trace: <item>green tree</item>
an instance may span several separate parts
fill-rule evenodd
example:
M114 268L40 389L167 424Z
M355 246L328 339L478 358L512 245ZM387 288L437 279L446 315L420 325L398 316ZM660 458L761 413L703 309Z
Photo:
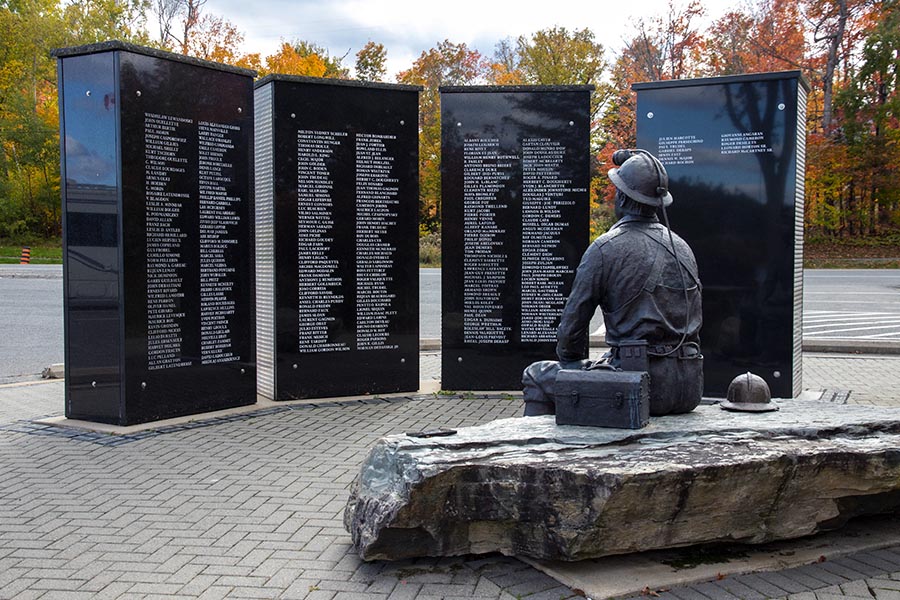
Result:
M526 83L540 85L574 85L599 84L607 66L602 45L595 41L594 33L588 28L569 32L565 27L555 27L535 32L530 38L523 36L517 39L518 68Z
M18 237L32 232L42 235L55 233L59 215L59 179L54 62L49 56L50 48L64 44L62 14L55 2L39 1L9 2L0 4L0 95L0 220L0 236Z
M603 109L613 95L613 89L604 78L608 69L604 47L596 41L593 32L589 29L570 31L563 27L554 27L536 32L529 37L522 36L517 39L515 60L506 59L506 64L514 67L524 83L540 85L594 85L594 90L591 96L591 157L597 156L603 145L604 137L599 118ZM603 210L602 191L606 176L600 173L598 161L592 159L590 193L592 233L596 233L608 225L609 211ZM503 56L502 48L498 47L498 55Z
M149 9L148 0L78 0L64 4L64 20L66 36L65 43L69 45L87 44L117 39L145 45L150 44L151 40L146 28L146 15Z
M838 195L830 198L830 204L837 206L845 220L839 233L845 236L869 235L879 233L890 227L900 226L900 181L895 166L900 163L900 0L884 0L877 3L874 12L879 16L871 20L871 29L866 37L858 70L836 96L835 104L840 117L841 127L838 138L832 144L845 145L849 161L843 166L853 175L849 185L840 190Z
M357 79L368 81L378 82L383 81L387 72L386 63L387 53L383 44L377 43L370 40L364 47L357 52L356 57L355 70Z
M420 96L420 156L420 203L419 207L420 227L422 234L439 231L441 214L441 182L440 178L441 132L439 87L443 85L463 85L476 83L485 79L487 67L480 53L467 47L465 43L455 44L446 39L432 49L423 52L408 70L401 72L397 78L400 83L425 86Z
M59 235L60 224L58 115L55 60L50 57L50 50L57 47L90 43L111 39L144 43L148 40L143 17L146 5L136 0L75 0L64 5L54 0L0 0L0 236L20 237L25 236L46 237Z

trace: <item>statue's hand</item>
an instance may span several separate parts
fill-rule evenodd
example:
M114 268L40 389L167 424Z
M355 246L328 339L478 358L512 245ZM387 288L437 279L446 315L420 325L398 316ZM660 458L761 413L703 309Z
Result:
M591 361L579 360L573 361L562 361L560 364L562 369L569 370L582 370L586 368L586 363L589 363Z

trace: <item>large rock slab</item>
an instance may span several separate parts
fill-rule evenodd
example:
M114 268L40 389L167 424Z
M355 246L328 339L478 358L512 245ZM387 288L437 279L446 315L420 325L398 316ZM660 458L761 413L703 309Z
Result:
M603 429L556 425L553 417L513 418L464 429L451 437L423 438L394 435L380 439L370 452L351 491L343 520L363 560L494 552L545 559L572 560L711 542L762 542L799 537L841 525L853 516L890 510L900 506L900 410L792 400L782 402L779 413L729 413L715 406L702 406L686 415L655 418L642 430Z

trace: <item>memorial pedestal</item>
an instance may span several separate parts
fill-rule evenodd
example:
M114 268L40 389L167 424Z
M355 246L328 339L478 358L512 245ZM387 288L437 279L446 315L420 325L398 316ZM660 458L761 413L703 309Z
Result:
M757 543L796 538L839 527L852 517L894 511L900 504L900 412L890 409L789 399L777 413L733 413L706 404L687 414L655 418L641 430L558 426L552 416L505 419L458 430L455 435L430 438L390 435L378 440L361 466L344 514L344 523L361 558L371 560L497 552L548 560L574 560L715 542Z
M118 42L57 50L59 78L65 315L66 417L127 425L251 404L256 401L254 349L250 171L250 144L253 122L252 82L253 72Z

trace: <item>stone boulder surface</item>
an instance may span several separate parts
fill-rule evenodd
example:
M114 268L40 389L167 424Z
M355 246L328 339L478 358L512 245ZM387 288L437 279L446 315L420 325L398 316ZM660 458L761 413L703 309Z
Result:
M729 413L716 406L701 406L690 414L655 418L641 430L606 429L556 425L553 416L505 419L463 429L448 437L420 438L398 435L383 437L374 445L353 485L343 519L361 558L368 560L494 552L552 560L572 560L711 542L760 543L803 536L839 526L854 516L888 511L900 506L900 410L787 400L776 413Z

